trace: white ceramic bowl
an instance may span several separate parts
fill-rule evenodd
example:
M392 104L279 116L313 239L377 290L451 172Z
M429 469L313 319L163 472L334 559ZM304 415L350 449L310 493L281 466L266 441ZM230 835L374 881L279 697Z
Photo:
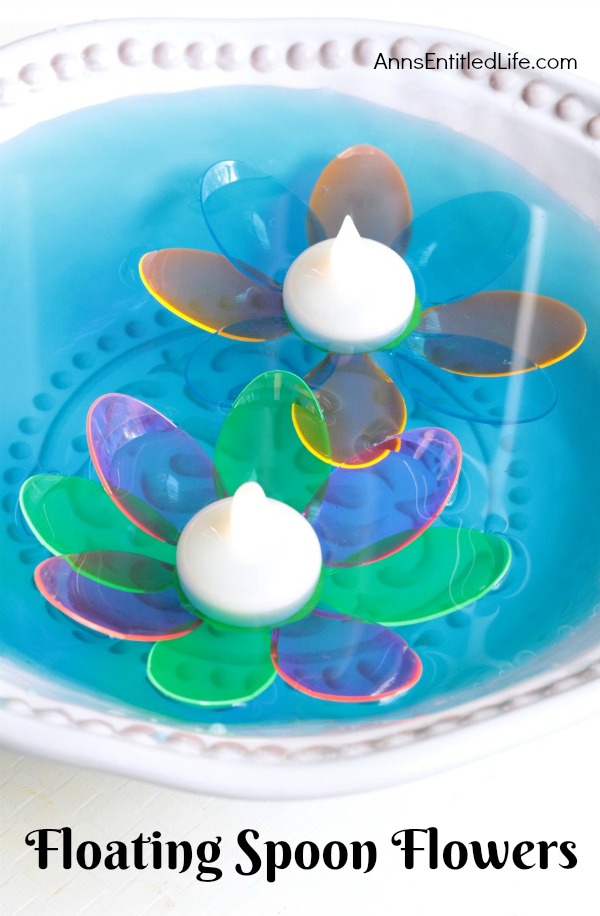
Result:
M31 38L0 50L0 143L36 124L83 107L128 96L243 84L304 88L328 88L431 120L483 142L510 157L599 226L598 149L600 138L600 91L562 74L488 71L404 72L385 77L371 66L379 49L394 57L418 55L433 48L439 53L497 51L491 43L457 33L380 22L321 20L261 22L260 39L253 21L111 21L77 26ZM511 680L490 685L467 702L410 719L322 726L232 733L165 722L69 688L8 659L0 659L0 740L9 747L82 765L96 767L185 788L227 795L276 798L316 796L362 790L418 777L539 734L600 710L600 636L593 614L586 624L531 666L523 666Z

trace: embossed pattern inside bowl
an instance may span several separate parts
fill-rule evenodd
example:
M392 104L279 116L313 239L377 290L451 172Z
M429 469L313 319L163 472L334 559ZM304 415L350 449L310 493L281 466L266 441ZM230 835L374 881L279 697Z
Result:
M456 34L383 23L320 21L263 23L257 45L252 23L134 21L80 26L19 43L0 51L0 125L9 229L3 236L3 357L8 395L4 418L2 614L0 618L0 716L4 741L21 749L213 793L285 797L359 790L411 778L530 735L597 708L598 632L598 527L588 508L599 499L594 471L594 411L600 380L593 361L599 320L594 300L600 217L597 190L598 92L556 77L531 80L527 73L387 71L372 68L379 51L399 58L437 51L488 51L492 45ZM496 593L434 625L410 628L424 662L423 682L402 700L348 711L313 700L290 701L285 686L269 690L260 703L225 713L198 715L167 701L152 701L139 648L95 636L48 609L31 584L32 569L43 557L16 510L21 479L36 471L90 474L84 434L85 411L95 396L118 388L150 401L211 446L222 417L185 388L183 363L200 341L199 334L156 305L141 287L136 266L143 251L168 246L211 247L197 205L197 184L204 169L220 158L248 158L307 196L324 162L346 145L364 142L383 145L406 173L417 212L469 190L507 189L525 198L546 230L536 267L532 258L510 270L515 288L527 281L579 308L590 327L585 347L552 375L560 400L548 420L520 426L480 426L435 415L435 407L415 394L408 405L415 421L457 424L466 466L447 520L507 535L514 549L513 571ZM230 358L225 347L210 357L220 366ZM473 387L475 401L487 395Z

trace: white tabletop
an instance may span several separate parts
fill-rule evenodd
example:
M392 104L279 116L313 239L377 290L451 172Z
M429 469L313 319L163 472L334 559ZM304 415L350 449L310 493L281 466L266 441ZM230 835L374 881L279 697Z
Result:
M210 798L0 752L0 911L4 914L80 914L127 913L286 914L362 914L389 907L389 912L452 916L556 916L568 912L584 915L596 913L598 840L597 823L598 717L553 735L437 776L388 790L345 798L297 802L252 802ZM70 826L75 844L91 839L102 846L115 839L128 843L141 833L161 832L163 838L198 843L221 836L220 880L210 883L195 881L195 865L182 875L167 870L123 871L61 869L59 859L50 859L48 870L39 870L36 852L24 843L30 830ZM573 841L578 862L572 870L563 869L566 860L553 849L548 869L519 870L510 863L503 869L481 871L469 863L463 870L430 869L425 858L417 859L413 871L404 868L402 852L390 842L393 835L406 828L422 829L437 826L441 847L452 841L508 842L511 848L524 841ZM346 868L336 874L320 865L310 872L291 866L270 883L266 881L265 840L284 840L293 847L303 840L313 840L321 850L331 841L373 841L378 860L369 875ZM238 833L249 828L259 832L256 847L264 864L255 875L239 876L234 865L247 869L250 862L237 844Z
M599 715L555 734L431 778L372 794L310 802L239 802L199 796L0 751L0 914L77 914L130 913L137 914L358 914L376 911L449 916L559 916L566 912L597 914L597 876L600 846L596 821L599 810L597 798ZM598 81L597 32L586 23L590 7L584 0L570 0L568 20L582 24L565 30L565 4L546 0L545 4L513 0L495 4L472 0L403 0L346 1L343 8L332 0L307 0L282 4L255 1L253 16L319 16L370 17L438 25L472 32L527 51L578 56L580 76ZM25 835L43 828L57 829L71 827L75 845L90 839L104 848L111 839L129 843L138 835L160 830L163 840L202 842L222 836L219 862L223 877L211 883L195 881L195 864L185 874L162 870L63 869L57 856L41 871L35 850L25 844ZM0 44L59 25L98 18L134 16L248 16L246 0L229 0L215 8L189 0L170 0L169 4L144 0L57 0L51 5L43 0L21 0L0 12ZM576 844L577 866L567 870L565 856L552 849L548 869L541 869L536 851L529 857L535 867L522 871L509 862L503 870L480 870L470 863L460 870L430 869L424 857L407 871L401 851L392 845L391 836L402 829L438 827L441 846L453 841L508 844L570 841ZM268 884L263 866L253 877L237 874L235 864L249 865L235 838L248 827L261 834L255 845L263 854L263 840L284 840L292 846L309 839L322 849L329 842L374 841L378 863L368 875L346 867L336 873L320 865L310 872L291 866Z

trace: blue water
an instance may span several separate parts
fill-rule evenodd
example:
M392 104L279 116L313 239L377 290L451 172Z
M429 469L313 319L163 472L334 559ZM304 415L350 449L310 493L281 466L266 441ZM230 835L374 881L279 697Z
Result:
M83 688L103 703L132 706L160 717L227 726L414 715L499 686L526 671L570 633L578 631L594 611L600 590L598 564L600 527L591 508L600 504L600 479L596 467L600 433L596 420L600 378L595 362L600 336L600 313L597 307L600 234L571 208L504 157L451 131L334 93L248 88L227 89L121 101L78 112L39 126L0 148L0 358L3 398L0 651L33 672L50 672L57 682ZM299 695L279 681L246 707L209 712L169 701L148 685L143 662L149 646L118 641L90 632L47 606L32 584L33 567L47 555L24 526L16 505L19 484L34 471L92 474L84 438L86 409L97 395L116 389L144 398L211 446L223 417L218 410L202 404L185 386L184 365L203 335L158 306L143 289L136 266L143 251L172 246L215 248L199 208L198 185L205 168L221 158L242 158L275 175L305 199L324 164L339 151L355 142L380 145L400 164L410 188L416 215L456 195L481 190L507 190L540 209L544 234L543 256L536 291L565 300L584 314L590 330L582 349L548 372L558 392L558 406L544 419L514 427L473 426L418 403L406 392L411 426L435 422L457 434L465 452L464 471L454 500L442 520L504 533L512 544L515 562L500 588L475 605L430 623L406 627L401 631L425 662L422 680L406 697L381 705L330 704ZM495 288L520 288L525 270L526 251L496 283ZM477 381L466 380L478 398Z

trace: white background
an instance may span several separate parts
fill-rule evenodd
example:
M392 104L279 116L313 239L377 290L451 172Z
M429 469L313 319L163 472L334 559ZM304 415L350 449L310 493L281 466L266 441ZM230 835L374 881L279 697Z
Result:
M346 799L296 803L249 803L200 797L0 752L0 914L98 914L105 913L315 914L410 913L416 916L557 916L572 912L585 916L600 912L597 877L600 858L597 819L600 812L596 787L599 757L600 716L548 737L442 775L390 790ZM387 19L453 28L485 36L532 56L577 56L580 76L599 83L598 30L591 20L593 5L589 0L563 2L524 0L408 0L335 3L331 0L278 3L225 0L219 4L171 0L167 3L130 0L65 0L51 4L42 0L4 1L0 16L0 44L60 25L93 19L144 16L304 16ZM125 840L160 829L164 839L201 841L222 836L222 880L211 884L197 882L191 870L182 876L163 871L90 872L64 871L54 861L46 872L38 870L35 855L23 842L30 829L71 826L77 840ZM577 844L578 866L569 872L558 867L520 871L509 866L501 871L428 869L424 860L412 871L404 870L400 852L389 843L393 833L407 827L420 828L438 826L442 842L571 840ZM374 840L380 858L369 876L345 869L336 873L319 868L309 873L291 867L268 885L262 871L252 878L235 874L234 863L243 860L235 845L238 832L250 827L260 832L261 841L282 839L294 844L310 838L322 846L330 840Z

